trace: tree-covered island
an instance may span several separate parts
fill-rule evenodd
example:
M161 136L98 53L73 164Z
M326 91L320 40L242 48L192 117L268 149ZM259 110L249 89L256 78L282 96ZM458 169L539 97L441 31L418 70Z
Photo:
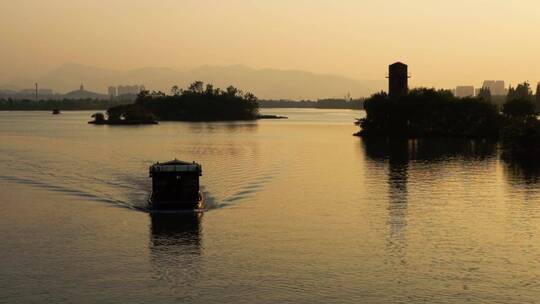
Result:
M496 106L479 98L456 98L450 91L421 88L411 90L407 94L391 99L384 91L373 95L365 101L364 106L366 113L366 117L360 120L361 131L357 134L366 137L402 137L411 138L434 137L497 137L501 117Z
M144 91L140 93L133 104L112 107L107 110L107 118L102 114L97 113L93 116L95 120L89 123L104 124L133 124L156 123L156 121L223 121L283 118L278 116L268 115L259 115L259 105L256 96L251 93L245 93L235 87L231 86L224 90L215 87L211 84L206 84L197 80L186 89L181 89L177 86L172 87L170 95L162 92L155 92Z
M365 101L364 106L366 113L366 117L357 121L362 130L354 135L370 138L376 137L391 138L412 138L451 137L474 138L500 140L506 154L520 157L527 156L534 156L540 154L540 123L538 119L538 106L535 102L529 84L525 82L515 88L511 87L505 103L500 107L491 102L491 96L488 89L483 89L477 97L457 98L449 91L424 88L413 89L402 95L391 98L384 91L373 95Z

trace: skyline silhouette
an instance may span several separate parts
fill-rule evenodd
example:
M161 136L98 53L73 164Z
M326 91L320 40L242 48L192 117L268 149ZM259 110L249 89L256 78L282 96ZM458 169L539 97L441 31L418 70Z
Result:
M64 64L42 75L27 79L17 79L0 84L0 97L28 98L35 95L35 83L39 84L40 96L45 99L58 99L71 92L77 92L82 84L95 95L100 94L102 98L109 98L111 87L128 87L132 84L141 84L144 89L146 84L149 90L168 92L172 86L177 85L181 86L190 84L193 80L201 80L223 86L231 84L248 89L263 99L276 100L313 100L329 98L347 99L351 98L363 98L382 91L387 91L388 81L384 80L382 71L377 79L356 79L334 74L325 74L296 70L284 70L267 68L259 69L241 65L213 66L205 65L190 69L177 69L166 67L151 67L128 70L117 70L77 64ZM505 96L509 88L525 81L514 83L503 80L493 81L488 79L466 85L461 82L449 87L436 87L450 90L458 97L476 96L483 87L488 87L494 96ZM415 82L413 77L409 76L409 82L414 83L408 88L430 87L424 84ZM527 81L532 85L533 93L537 88L537 81ZM117 94L122 96L120 89ZM415 73L416 77L422 76Z

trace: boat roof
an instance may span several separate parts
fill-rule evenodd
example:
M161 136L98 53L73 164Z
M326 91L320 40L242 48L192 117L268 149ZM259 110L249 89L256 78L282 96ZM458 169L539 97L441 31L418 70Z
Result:
M175 159L170 161L164 162L162 163L158 162L150 166L150 173L161 172L202 172L202 168L200 164L193 162L180 161L180 160Z
M399 61L397 62L396 62L390 65L391 66L407 66L407 65Z

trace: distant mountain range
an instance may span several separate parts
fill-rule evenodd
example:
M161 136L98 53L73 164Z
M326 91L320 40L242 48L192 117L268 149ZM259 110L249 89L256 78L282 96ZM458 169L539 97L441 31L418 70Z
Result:
M82 84L90 91L105 93L108 86L113 86L133 84L142 84L151 90L160 90L168 93L174 84L184 88L194 81L200 80L222 88L232 85L245 91L249 91L262 99L312 99L336 97L343 97L349 93L354 97L367 96L384 88L384 81L362 81L336 75L318 74L304 71L267 69L256 69L240 65L224 66L202 66L187 70L178 70L170 68L157 68L151 67L125 71L112 70L76 64L65 64L35 80L15 80L0 87L5 89L26 88L32 88L34 83L38 81L40 88L50 88L59 93L63 93L75 90Z

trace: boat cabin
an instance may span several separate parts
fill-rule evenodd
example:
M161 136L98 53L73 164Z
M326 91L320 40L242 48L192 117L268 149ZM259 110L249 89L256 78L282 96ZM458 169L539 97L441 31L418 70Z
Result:
M152 179L152 187L151 204L154 209L175 209L196 208L200 205L201 197L199 189L199 177L202 176L202 168L200 164L193 162L187 162L176 160L155 164L149 167L149 174Z

